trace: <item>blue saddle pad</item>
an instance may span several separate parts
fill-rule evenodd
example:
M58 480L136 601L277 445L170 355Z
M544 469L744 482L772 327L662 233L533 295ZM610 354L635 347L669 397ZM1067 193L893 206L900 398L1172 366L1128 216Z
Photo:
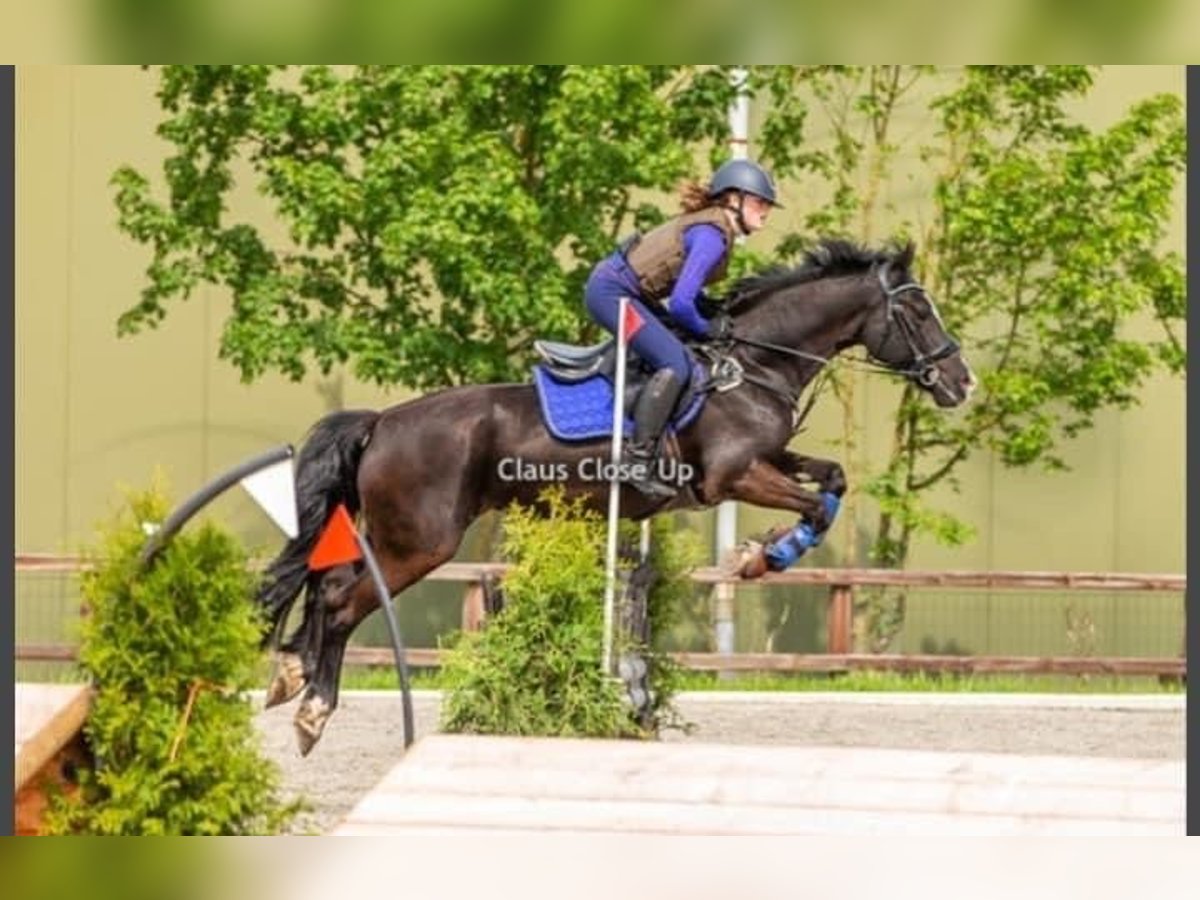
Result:
M578 383L565 383L557 381L542 365L535 365L533 371L534 382L544 423L554 438L565 441L580 441L611 437L614 393L612 384L607 377L598 374ZM676 414L669 426L674 431L680 431L694 420L703 406L706 392L697 392L684 410ZM633 430L633 420L627 414L622 432L628 436ZM703 377L703 369L697 365L693 373L693 380Z

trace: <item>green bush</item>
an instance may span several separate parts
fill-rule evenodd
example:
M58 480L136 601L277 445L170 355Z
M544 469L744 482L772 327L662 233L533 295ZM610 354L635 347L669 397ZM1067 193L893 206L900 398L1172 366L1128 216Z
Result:
M88 554L95 567L84 575L81 591L90 613L82 629L81 666L97 692L85 729L97 765L81 772L81 790L76 800L56 799L48 822L51 832L111 835L275 833L283 828L298 808L278 800L279 770L259 752L251 705L244 692L254 685L262 627L252 602L255 580L237 540L210 524L195 526L175 536L147 571L140 571L139 554L146 537L144 523L161 523L169 509L160 489L130 495L128 505L101 532L99 549Z
M502 554L512 565L503 582L506 607L478 633L461 633L452 640L442 669L447 691L442 704L442 729L449 732L582 737L645 737L682 724L670 703L679 672L670 658L638 644L615 628L614 655L636 650L646 659L652 704L640 719L635 716L623 683L602 673L605 523L602 517L583 508L582 501L566 502L561 490L549 489L542 496L544 512L514 506L506 513ZM647 604L654 635L667 633L681 595L691 589L686 574L692 556L685 543L665 528L657 529L651 562L661 567ZM623 528L622 546L636 546L636 528L631 525Z

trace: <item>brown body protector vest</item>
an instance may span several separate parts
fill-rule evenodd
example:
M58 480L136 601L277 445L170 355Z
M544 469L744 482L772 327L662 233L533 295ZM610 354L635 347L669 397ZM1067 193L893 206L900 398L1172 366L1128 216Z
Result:
M705 278L706 285L724 278L735 237L735 231L724 209L719 207L708 207L695 212L682 214L661 224L635 240L626 252L626 261L637 277L643 299L660 300L669 295L682 267L685 256L684 233L688 227L699 224L713 224L721 230L726 244L726 253L723 259Z

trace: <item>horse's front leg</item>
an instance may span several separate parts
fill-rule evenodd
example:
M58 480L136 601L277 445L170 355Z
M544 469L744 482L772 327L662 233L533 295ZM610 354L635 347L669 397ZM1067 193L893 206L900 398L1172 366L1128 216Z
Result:
M844 469L837 461L801 455L785 449L770 460L783 473L796 480L801 480L814 483L818 491L832 494L839 498L843 496L847 487Z
M757 458L739 475L730 482L729 497L761 507L792 511L800 514L819 530L824 531L828 526L826 506L820 493L804 487L794 478L785 473L771 463Z
M844 492L845 482L840 466L834 463L809 469L816 474L811 478L822 486L837 488L839 493L829 490L813 491L801 486L795 477L762 460L756 460L731 484L731 494L736 499L769 508L787 509L802 514L796 527L772 530L765 544L748 548L736 567L743 577L757 577L768 571L782 571L794 563L809 549L817 545L831 525L840 505L840 492ZM791 463L807 459L816 463L828 462L789 454ZM794 473L804 467L798 465L788 467Z

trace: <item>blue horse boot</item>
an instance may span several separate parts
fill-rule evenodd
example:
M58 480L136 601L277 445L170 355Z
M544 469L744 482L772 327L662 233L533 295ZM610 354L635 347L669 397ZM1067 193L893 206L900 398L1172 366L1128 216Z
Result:
M784 571L800 559L807 550L819 543L819 537L808 522L803 521L779 538L766 545L763 552L769 571Z
M793 529L768 543L764 548L763 553L768 569L772 571L784 571L800 559L808 549L819 545L828 529L831 525L840 507L840 497L830 492L822 492L821 497L825 508L826 516L825 527L817 532L809 522L801 520Z

